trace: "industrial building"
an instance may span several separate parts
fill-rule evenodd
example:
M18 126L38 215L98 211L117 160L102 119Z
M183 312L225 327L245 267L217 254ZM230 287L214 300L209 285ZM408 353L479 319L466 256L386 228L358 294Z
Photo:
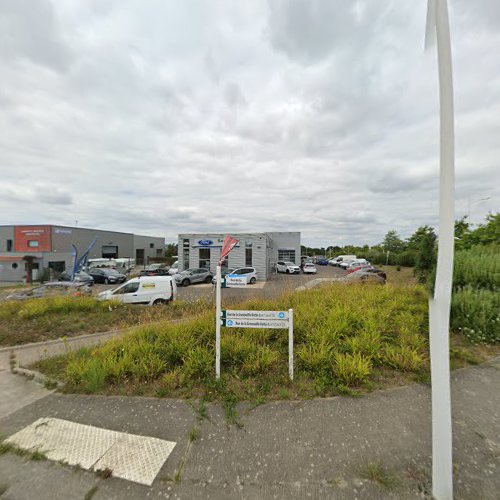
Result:
M34 276L36 280L46 269L51 270L56 274L72 268L74 260L72 245L76 247L79 256L87 250L94 240L97 240L89 253L88 258L129 258L135 260L136 265L147 264L150 258L163 256L165 241L162 237L141 236L128 233L85 228L48 225L35 225L25 226L6 225L0 227L0 281L22 281L26 276L26 257L31 256L33 261Z
M268 232L264 233L241 233L237 234L231 233L231 236L240 241L230 253L224 264L225 267L233 268L254 267L257 271L260 280L267 280L273 272L277 261L281 260L293 262L300 265L301 248L300 237L300 232ZM215 271L225 236L223 233L210 233L208 234L180 234L178 238L178 249L179 269L184 270L190 268L208 268Z

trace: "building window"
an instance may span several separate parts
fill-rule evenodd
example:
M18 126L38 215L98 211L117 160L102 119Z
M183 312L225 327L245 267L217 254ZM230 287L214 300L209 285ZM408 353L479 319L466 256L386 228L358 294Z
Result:
M37 240L28 240L28 247L33 248L37 248L39 245L39 241Z
M14 262L13 264L12 262L12 267L13 269L17 269L18 267L18 263Z
M118 258L118 246L112 245L103 245L102 248L102 258L107 258L109 259Z
M151 248L149 249L153 249L154 247L154 243L150 243L149 247Z
M248 266L252 266L252 241L246 241L245 244L245 265Z
M189 268L190 253L189 243L189 239L183 239L183 270L185 270Z
M210 267L210 248L200 248L199 251L199 267L209 269Z
M278 252L278 261L289 261L295 263L295 250L283 249L279 249Z
M163 255L163 251L160 249L156 249L156 256L158 257L162 257Z
M12 252L13 242L13 240L11 239L7 239L6 242L6 251L8 252Z
M144 249L136 249L136 264L139 265L143 265L144 263Z
M57 273L61 273L65 271L65 261L56 261L52 262L49 262L48 265L49 269L51 269L55 272Z

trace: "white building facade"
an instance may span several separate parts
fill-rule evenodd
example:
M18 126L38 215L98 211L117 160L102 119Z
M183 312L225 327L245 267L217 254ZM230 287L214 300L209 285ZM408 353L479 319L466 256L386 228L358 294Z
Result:
M240 241L230 253L224 264L225 267L234 268L253 267L257 270L259 280L268 280L274 271L277 260L291 261L299 265L301 253L300 232L267 232L265 233L231 233L231 236ZM208 268L213 272L215 272L223 243L226 235L222 233L191 233L189 234L180 234L178 238L178 247L179 269L184 270L190 268Z

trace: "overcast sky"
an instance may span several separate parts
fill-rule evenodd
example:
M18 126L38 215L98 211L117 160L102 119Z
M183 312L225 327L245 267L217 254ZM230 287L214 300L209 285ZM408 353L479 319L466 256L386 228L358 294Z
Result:
M418 225L437 223L438 127L437 68L435 50L423 52L427 0L410 1L356 0L239 1L93 0L0 0L0 224L49 223L99 228L162 236L173 242L179 232L216 232L301 231L304 244L317 245L379 242L387 230L396 229L406 238ZM473 222L500 208L500 2L496 0L450 0L455 89L456 121L457 217L471 211Z

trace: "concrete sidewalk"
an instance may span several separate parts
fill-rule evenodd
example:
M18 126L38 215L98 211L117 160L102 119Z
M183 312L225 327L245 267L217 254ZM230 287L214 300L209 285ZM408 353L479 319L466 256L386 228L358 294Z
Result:
M93 493L92 499L185 498L249 499L276 498L367 498L430 498L430 390L426 386L413 385L374 393L361 398L334 398L295 402L276 402L249 409L248 404L239 406L241 427L227 425L222 407L217 404L207 406L208 419L199 420L200 414L184 401L162 399L86 396L51 394L0 420L0 432L6 437L41 417L55 417L120 431L156 437L177 442L176 446L150 488L116 478L103 479L90 472L77 470L51 461L35 461L8 453L0 456L0 488L6 489L1 499L82 499ZM500 485L500 358L491 363L454 372L452 389L454 424L455 493L457 499L497 499ZM196 427L201 436L190 445L189 435ZM377 465L371 479L367 479L369 463Z

